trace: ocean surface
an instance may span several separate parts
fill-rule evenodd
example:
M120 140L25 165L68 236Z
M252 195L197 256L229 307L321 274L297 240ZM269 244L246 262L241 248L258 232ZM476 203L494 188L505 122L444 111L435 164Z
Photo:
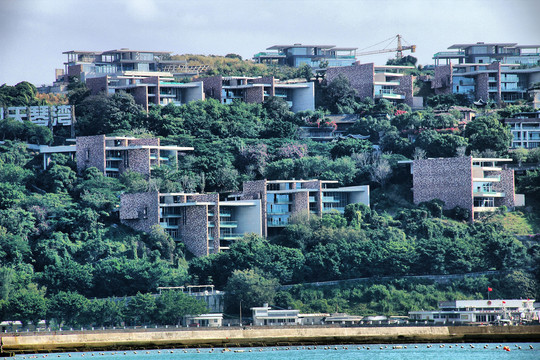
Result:
M297 346L281 347L230 348L230 351L223 352L223 348L179 349L173 349L102 352L78 352L25 355L18 355L10 359L85 359L90 358L104 360L116 359L131 360L173 360L188 359L201 360L214 359L218 360L227 359L241 360L245 359L254 360L293 359L304 360L319 359L332 360L365 359L376 360L380 359L397 360L410 360L435 359L439 360L462 359L480 360L519 359L540 359L540 343L475 343L471 344L408 344L398 345L394 344L352 345L339 345L308 347ZM511 351L503 350L506 345ZM534 349L529 349L531 344Z

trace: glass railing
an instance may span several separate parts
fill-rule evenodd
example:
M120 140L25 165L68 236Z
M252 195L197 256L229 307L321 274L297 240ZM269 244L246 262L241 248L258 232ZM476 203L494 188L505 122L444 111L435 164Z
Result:
M220 221L220 227L237 227L238 223L237 221Z
M267 224L269 227L280 226L287 226L288 224L288 222L286 221L268 221Z

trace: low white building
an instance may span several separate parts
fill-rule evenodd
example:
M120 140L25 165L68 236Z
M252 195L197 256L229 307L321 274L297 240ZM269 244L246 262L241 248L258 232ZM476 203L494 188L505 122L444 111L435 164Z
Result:
M252 310L253 324L254 326L275 325L300 325L299 310L292 310L280 309L272 310L268 304L265 304L261 307L254 307L250 309Z
M534 299L524 300L504 300L498 299L496 300L466 300L444 301L439 303L439 310L429 311L413 311L409 312L409 319L412 321L426 321L436 323L476 323L517 324L531 321L538 320L538 313L534 311Z
M222 313L208 313L210 314L190 315L185 315L183 321L183 325L189 327L222 327L223 315Z

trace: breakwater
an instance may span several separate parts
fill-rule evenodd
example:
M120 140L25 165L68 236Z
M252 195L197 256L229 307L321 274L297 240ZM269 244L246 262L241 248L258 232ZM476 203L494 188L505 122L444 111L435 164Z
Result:
M24 353L137 349L196 347L230 347L297 345L400 343L469 342L540 341L540 325L532 326L506 326L502 327L492 326L483 327L465 326L410 326L388 327L295 327L275 328L259 327L239 328L162 330L158 331L146 330L86 331L78 333L59 333L1 334L1 350L4 354L15 353Z

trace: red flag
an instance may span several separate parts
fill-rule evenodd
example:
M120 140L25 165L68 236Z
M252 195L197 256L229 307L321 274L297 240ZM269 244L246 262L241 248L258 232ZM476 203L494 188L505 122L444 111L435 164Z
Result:
M491 292L493 289L490 287L488 287L488 292Z
M504 304L507 302L503 301L501 302Z

